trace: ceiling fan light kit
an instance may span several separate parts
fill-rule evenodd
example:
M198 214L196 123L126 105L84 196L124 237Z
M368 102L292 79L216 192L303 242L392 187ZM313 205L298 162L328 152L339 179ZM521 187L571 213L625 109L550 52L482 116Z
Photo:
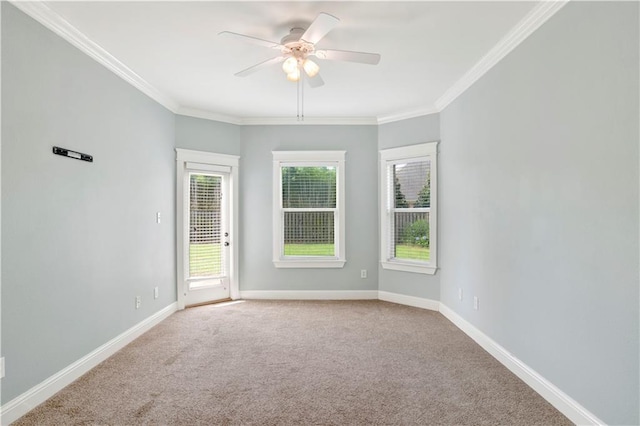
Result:
M307 75L312 78L316 76L319 72L319 67L316 63L309 59L305 59L307 60L303 61L302 65Z
M287 80L300 84L303 74L307 76L306 80L312 88L320 87L325 84L319 74L320 66L308 57L313 56L323 60L329 60L353 62L374 65L378 64L380 60L380 55L376 53L358 52L325 49L316 50L315 45L340 22L338 18L326 13L320 13L307 29L296 27L291 29L289 34L283 37L280 43L265 40L251 36L225 31L219 33L219 35L273 49L279 49L282 54L245 69L234 75L244 77L271 65L282 62L282 68L286 75ZM305 116L300 112L302 102L303 90L298 86L298 118Z
M296 66L296 68L292 70L293 71L287 73L287 80L291 81L292 82L298 82L300 79L301 74L299 69Z
M298 67L298 63L296 59L292 57L290 57L284 61L282 67L284 72L287 74L293 73Z

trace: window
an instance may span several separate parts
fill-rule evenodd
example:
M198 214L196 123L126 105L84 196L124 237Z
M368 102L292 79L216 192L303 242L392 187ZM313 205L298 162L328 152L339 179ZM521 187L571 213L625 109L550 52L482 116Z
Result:
M380 185L381 191L381 263L383 268L419 273L434 274L436 270L436 217L437 213L436 156L437 142L421 144L384 150L380 151L381 159Z
M224 274L224 267L222 244L222 176L212 175L201 173L190 173L189 198L189 278L219 276ZM190 286L198 285L194 280Z
M273 228L273 260L276 267L285 268L339 268L345 265L344 208L344 151L273 151L273 203L274 207Z

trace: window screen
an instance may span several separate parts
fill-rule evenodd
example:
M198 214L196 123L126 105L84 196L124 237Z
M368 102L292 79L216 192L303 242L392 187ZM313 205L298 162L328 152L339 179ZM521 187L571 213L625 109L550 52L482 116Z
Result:
M392 203L390 210L390 225L388 229L390 233L389 258L428 262L430 257L429 224L430 198L431 187L430 182L430 160L391 164L388 171L390 199Z
M283 222L284 256L335 256L336 174L336 167L328 166L303 166L299 167L285 166L281 167Z

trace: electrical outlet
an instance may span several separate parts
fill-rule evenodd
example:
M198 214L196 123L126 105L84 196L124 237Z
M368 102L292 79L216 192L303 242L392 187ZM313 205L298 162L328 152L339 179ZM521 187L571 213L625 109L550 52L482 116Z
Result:
M161 212L157 212L156 214L156 218L157 224L160 224L161 222Z
M464 289L460 288L458 290L458 297L461 302L463 299L463 290Z
M136 296L135 299L135 308L138 309L140 308L141 304L141 298L140 296Z
M473 303L474 310L478 310L479 308L479 298L476 296L474 296Z
M3 357L1 358L0 359L0 379L5 377L5 358Z
M154 287L154 299L157 299L159 296L159 289L156 285L156 287Z
M361 272L361 278L363 279L367 278L367 271L366 269L362 269Z

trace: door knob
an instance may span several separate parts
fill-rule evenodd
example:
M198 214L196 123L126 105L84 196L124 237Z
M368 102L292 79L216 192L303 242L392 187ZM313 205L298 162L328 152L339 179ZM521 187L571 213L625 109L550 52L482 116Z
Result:
M225 247L230 245L230 243L228 242L224 242L224 245Z

